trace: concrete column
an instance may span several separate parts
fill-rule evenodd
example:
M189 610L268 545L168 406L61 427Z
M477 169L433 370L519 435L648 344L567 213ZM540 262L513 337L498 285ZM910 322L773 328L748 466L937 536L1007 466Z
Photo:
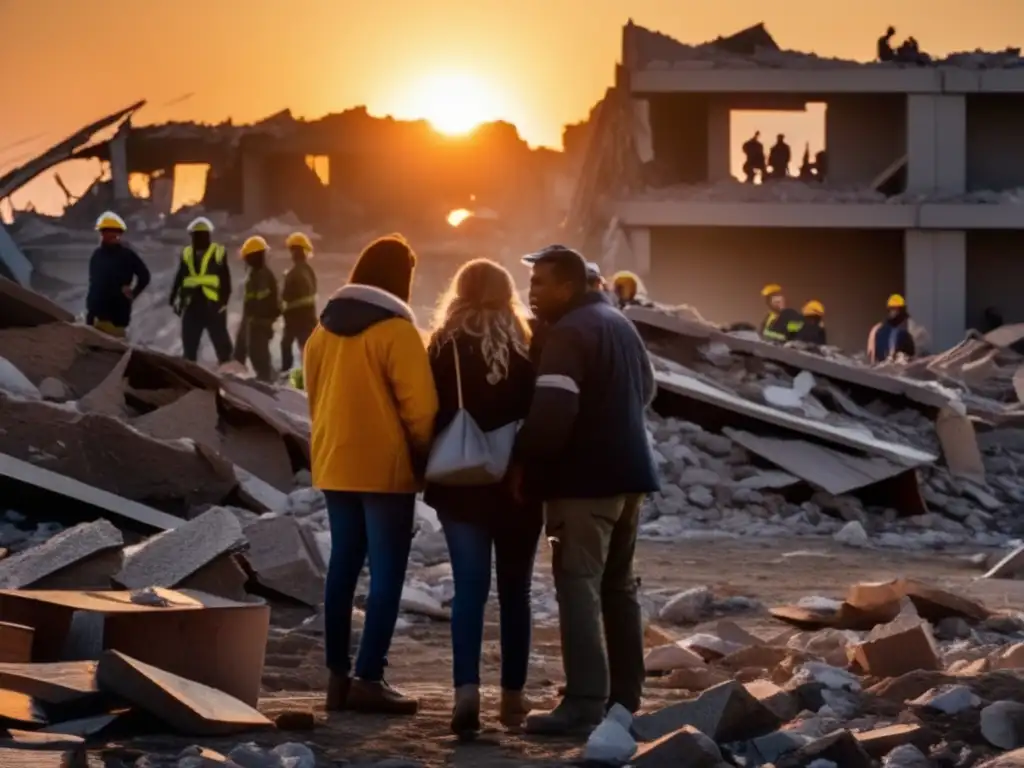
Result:
M721 99L710 97L708 105L708 159L707 163L708 181L716 182L728 179L731 175L731 115L727 103Z
M907 188L909 192L961 194L966 190L966 101L964 95L934 95L912 94L907 97L907 151L908 159Z
M632 227L627 230L630 249L632 256L632 266L629 268L642 278L646 278L651 273L651 233L649 228L643 227Z
M131 197L129 185L129 173L127 153L127 139L130 128L126 127L130 124L126 121L118 130L114 137L110 140L108 145L110 154L110 170L113 189L114 199L118 201L127 199Z
M243 211L244 215L258 220L262 220L265 204L265 186L266 176L263 158L245 153L242 159L243 191Z
M905 234L905 273L906 297L910 314L930 332L932 353L947 349L962 341L966 328L966 235L964 231L941 231L907 230Z

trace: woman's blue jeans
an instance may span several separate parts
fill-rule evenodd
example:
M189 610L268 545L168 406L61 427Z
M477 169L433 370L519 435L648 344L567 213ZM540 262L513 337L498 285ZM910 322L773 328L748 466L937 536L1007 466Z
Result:
M352 671L351 647L351 619L356 588L365 560L369 558L370 582L363 630L355 665L355 676L373 683L382 680L389 650L398 616L412 539L415 510L415 494L401 494L325 491L331 535L331 552L325 588L324 616L326 663L331 673L346 676Z
M532 630L531 599L532 573L541 528L525 525L505 526L498 532L485 525L447 519L442 514L441 521L451 560L455 589L451 624L454 686L479 684L485 608L491 584L491 555L493 547L499 604L501 661L501 688L513 691L523 690L527 676Z

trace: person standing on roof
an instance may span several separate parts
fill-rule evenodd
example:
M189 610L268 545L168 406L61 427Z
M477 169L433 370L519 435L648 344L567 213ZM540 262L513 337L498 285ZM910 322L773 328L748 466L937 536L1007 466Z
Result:
M231 293L231 278L224 246L212 241L213 224L207 217L199 217L188 225L191 244L183 249L181 261L173 282L170 297L170 304L181 320L183 355L186 360L196 361L203 333L207 333L214 348L218 361L222 365L230 361L232 356L232 343L227 327L227 306Z
M100 233L100 243L91 256L89 264L89 283L86 301L87 323L111 336L124 337L131 320L133 302L149 284L151 279L150 271L137 253L121 241L127 227L124 220L114 212L107 211L98 218L95 229Z
M825 308L819 300L811 300L804 305L802 312L804 322L802 328L793 336L796 340L820 346L828 344L824 322Z
M317 304L317 283L316 274L308 262L313 253L313 247L309 238L303 233L297 232L287 237L286 244L293 259L293 266L285 272L281 296L281 306L284 324L281 342L281 359L282 371L290 371L293 366L293 345L297 343L300 355L300 362L305 343L318 323Z
M269 382L274 379L269 346L274 333L274 323L280 314L277 280L265 261L270 247L262 236L251 236L241 245L240 254L247 267L247 274L244 284L244 298L242 319L235 341L235 360L243 365L250 359L258 381Z
M911 359L916 353L916 343L909 329L910 318L904 297L898 294L893 294L887 299L887 319L875 325L870 331L867 343L867 354L869 361L876 364L890 360L900 354Z
M742 145L742 150L745 156L745 160L743 168L746 183L750 184L754 183L755 178L759 173L762 183L764 179L766 166L764 146L760 140L760 132L756 131L754 135Z
M880 62L889 62L894 61L896 56L892 44L892 39L896 32L894 26L889 26L886 31L885 35L881 36L877 42L877 57Z
M760 334L765 341L783 342L793 339L804 325L804 317L794 309L786 307L786 301L780 285L776 284L769 284L762 289L761 294L768 306L768 312L761 324Z
M792 156L791 149L785 140L784 134L778 134L776 143L771 148L769 152L768 162L769 170L768 177L774 179L783 179L789 177L789 166Z

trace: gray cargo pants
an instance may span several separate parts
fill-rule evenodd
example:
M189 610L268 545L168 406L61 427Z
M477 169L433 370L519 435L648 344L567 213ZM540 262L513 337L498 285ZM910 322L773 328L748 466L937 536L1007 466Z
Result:
M558 499L545 503L546 533L552 548L552 567L559 608L560 629L567 698L586 698L618 703L633 712L639 709L644 678L643 632L637 585L633 568L639 512L643 495L630 495L596 499Z

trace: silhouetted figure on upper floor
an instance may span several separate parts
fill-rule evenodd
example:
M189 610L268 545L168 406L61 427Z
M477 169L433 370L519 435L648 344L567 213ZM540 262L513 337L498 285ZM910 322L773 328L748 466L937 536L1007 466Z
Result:
M890 62L895 60L896 55L892 46L892 39L896 31L894 27L890 26L886 29L886 34L879 38L877 44L877 57L880 62Z
M816 179L819 183L826 181L828 172L828 165L827 150L821 150L815 154L814 171Z
M813 164L810 159L809 143L805 143L805 149L802 158L801 166L799 172L799 177L801 181L813 181L815 177Z
M788 169L791 158L791 150L788 144L786 143L784 134L778 134L776 143L772 147L769 153L768 162L769 169L768 174L769 178L776 179L786 178L788 175Z
M746 158L743 167L743 171L745 175L745 183L754 183L755 174L760 174L761 181L763 182L765 175L765 156L764 147L759 138L760 132L756 131L752 138L751 138L741 146Z
M931 63L931 57L927 54L920 51L919 45L914 37L908 37L906 41L900 45L896 52L895 57L896 61L902 63L915 64L919 66L924 66Z

